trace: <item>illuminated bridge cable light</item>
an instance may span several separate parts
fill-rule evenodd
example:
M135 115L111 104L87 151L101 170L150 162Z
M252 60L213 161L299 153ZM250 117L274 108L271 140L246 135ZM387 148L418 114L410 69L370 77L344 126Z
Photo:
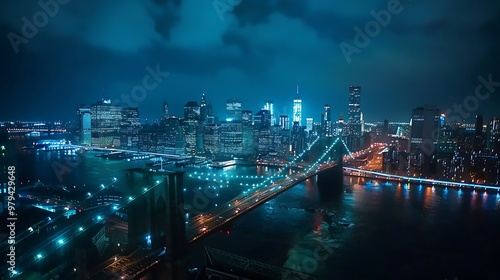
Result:
M341 140L344 146L349 154L349 156L353 159L355 158L353 157L351 152L348 148L346 144L343 140Z

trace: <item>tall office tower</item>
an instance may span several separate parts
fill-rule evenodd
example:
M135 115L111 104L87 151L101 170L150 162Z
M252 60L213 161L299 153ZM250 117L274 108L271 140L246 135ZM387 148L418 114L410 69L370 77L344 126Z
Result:
M298 125L301 126L302 124L302 101L299 96L299 86L297 83L297 90L296 97L293 101L293 122L298 122Z
M268 153L270 148L271 134L271 113L267 110L259 110L254 116L254 124L253 135L254 137L253 142L254 146L254 150L262 154Z
M188 101L184 107L184 119L182 123L182 128L183 128L186 145L186 153L193 156L196 155L197 145L198 141L199 125L198 121L200 117L200 108L196 101Z
M145 125L139 130L138 135L138 150L142 152L165 153L166 142L165 131L165 127L158 124L152 125Z
M349 86L349 104L348 119L349 135L358 136L362 136L361 121L361 110L360 106L361 96L361 87L357 86Z
M488 148L492 153L492 155L496 155L496 156L500 155L500 122L499 118L495 117L491 121L488 128Z
M141 127L139 112L137 107L122 107L122 119L120 129L120 145L122 148L133 149L137 149L138 145L138 133Z
M280 115L280 122L279 124L282 130L289 130L289 120L288 115Z
M203 92L200 102L200 119L201 121L205 121L206 120L208 116L207 103L205 98L205 94Z
M241 121L222 121L220 125L220 153L224 156L229 157L233 157L242 153L243 144L243 140L242 125Z
M297 155L301 153L302 151L306 149L307 144L307 140L306 136L305 127L301 126L300 126L298 122L294 122L292 127L291 134L291 150L293 155Z
M476 115L475 128L475 136L482 136L483 132L483 119L482 115L478 114L480 115Z
M280 157L286 156L289 149L289 145L287 142L286 138L283 137L282 132L282 131L279 125L273 125L270 130L271 138L270 151L274 154Z
M199 124L197 120L189 119L184 119L182 123L182 126L184 134L186 146L185 146L187 155L188 154L194 156L196 155L196 152L198 140L198 136Z
M242 113L242 142L242 154L245 155L251 155L255 154L254 131L253 120L253 116L252 111L247 110L243 110Z
M407 156L406 152L400 152L395 145L389 145L382 153L382 172L390 174L403 175L407 175Z
M420 107L413 109L410 124L410 143L409 152L413 152L419 149L427 153L432 153L434 150L434 145L437 144L436 133L438 132L440 115L439 110L435 108L429 107Z
M310 132L313 130L313 126L314 120L313 118L306 118L306 130Z
M208 116L214 116L213 113L213 107L211 103L207 103L206 107L207 115Z
M411 126L409 152L410 152L409 161L409 172L414 176L421 176L428 177L431 173L430 166L431 158L435 152L435 148L437 144L437 134L439 131L440 114L438 109L430 107L417 107L412 112L412 117L410 123Z
M252 124L248 124L242 123L242 154L245 155L253 155L255 154L255 150L254 127Z
M257 140L256 145L257 143L257 150L259 154L268 154L270 151L273 138L271 134L271 127L269 126L267 127L262 127L256 131Z
M220 149L220 126L217 124L209 124L203 127L203 143L205 151L209 154L213 156L217 155L219 153Z
M267 110L261 110L255 114L254 119L254 124L257 129L263 128L267 128L271 126L271 116L269 111Z
M383 143L388 143L389 141L389 121L386 119L385 118L382 130L382 135L381 139Z
M242 121L242 103L236 99L228 101L227 100L226 107L226 118L227 120L238 121Z
M346 128L345 130L345 125L346 125L343 118L343 114L341 113L340 113L338 121L336 123L335 129L333 129L334 135L339 136L345 136L345 135L347 132Z
M213 114L213 107L211 103L208 103L206 107L207 109L207 119L206 123L209 124L213 124L217 121L215 121L215 116Z
M332 129L331 112L331 108L329 104L325 104L324 106L324 110L322 116L322 135L325 136L329 137L332 136Z
M165 120L169 118L170 117L169 114L169 107L167 102L165 100L163 103L163 117Z
M175 117L171 117L166 120L165 125L165 153L169 154L184 155L186 150L186 145L185 136L182 129L179 119Z
M95 146L108 147L120 147L120 127L122 115L122 107L111 105L111 100L104 100L91 106L91 144Z
M248 110L243 110L242 113L242 121L244 124L251 125L253 122L253 118L252 111Z
M79 107L77 110L78 119L80 142L81 145L91 145L91 109L87 107Z
M482 115L478 114L480 115L476 115L475 127L474 134L474 148L473 148L475 153L479 153L483 150L485 145L484 144L485 141L483 133L483 119Z
M361 145L362 132L361 115L360 101L361 101L361 86L349 86L349 92L348 115L348 120L347 124L348 128L348 146L351 151L356 151L360 149Z
M196 101L188 101L184 107L184 118L188 120L199 120L200 116L200 107L197 103Z
M270 112L271 116L271 124L272 126L276 124L276 117L275 115L273 101L269 100L266 100L264 108L264 110L268 110Z

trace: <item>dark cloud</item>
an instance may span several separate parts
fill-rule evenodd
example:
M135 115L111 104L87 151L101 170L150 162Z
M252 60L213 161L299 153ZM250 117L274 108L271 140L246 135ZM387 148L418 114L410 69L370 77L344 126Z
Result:
M354 45L355 27L361 28L374 19L371 12L386 9L390 1L380 0L363 3L352 1L330 0L305 1L295 0L244 0L233 8L218 14L211 1L150 0L146 1L123 0L89 1L73 1L59 6L59 10L26 44L21 43L16 55L7 34L14 33L22 37L23 17L31 21L36 13L42 9L36 0L30 3L10 1L0 4L0 49L2 56L0 67L0 90L3 100L0 106L0 119L73 119L76 106L82 103L90 104L106 97L116 98L132 89L146 73L145 67L158 65L171 75L139 104L141 114L148 118L160 117L160 101L167 100L177 115L186 101L199 98L204 91L213 103L217 113L222 114L226 99L238 97L246 108L256 111L261 108L265 99L273 99L280 113L290 113L296 83L300 84L307 117L319 118L319 111L324 103L331 103L334 114L347 111L347 87L351 84L362 85L362 107L366 119L375 121L385 119L408 120L411 108L431 103L441 108L450 108L474 92L479 76L492 75L494 80L500 80L499 61L500 2L494 0L449 2L429 1L401 1L402 13L392 15L388 25L364 47L350 57L352 61L348 63L339 45L343 42ZM476 110L490 116L498 113L500 88Z

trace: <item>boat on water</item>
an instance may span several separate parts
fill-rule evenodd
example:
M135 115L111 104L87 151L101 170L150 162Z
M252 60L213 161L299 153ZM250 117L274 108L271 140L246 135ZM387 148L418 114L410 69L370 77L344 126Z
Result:
M134 155L130 153L122 152L111 152L109 153L100 154L96 155L96 157L100 157L105 159L116 160L126 159L133 158Z

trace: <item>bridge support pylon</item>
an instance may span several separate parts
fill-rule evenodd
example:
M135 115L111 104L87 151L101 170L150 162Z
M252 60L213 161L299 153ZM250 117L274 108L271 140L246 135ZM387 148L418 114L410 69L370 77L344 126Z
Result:
M324 170L318 174L317 181L320 196L324 198L344 192L343 179L343 149L344 151L343 144L339 138L331 152L331 158L335 161L336 165L335 167ZM332 143L334 140L332 138Z
M163 176L163 182L148 191L131 202L128 208L129 212L128 220L129 244L132 248L139 246L143 247L147 244L146 240L150 240L150 245L152 250L161 248L165 248L165 255L153 268L148 274L149 279L164 279L181 280L188 279L187 262L187 246L184 215L179 207L184 205L183 190L183 180L184 172L157 172L157 175ZM143 171L144 176L150 180L154 179L153 174L149 174L148 171Z

